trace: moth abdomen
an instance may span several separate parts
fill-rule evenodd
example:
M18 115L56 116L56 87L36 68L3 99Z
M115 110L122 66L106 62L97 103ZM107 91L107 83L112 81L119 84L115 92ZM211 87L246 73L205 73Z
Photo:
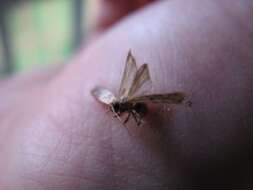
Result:
M146 115L146 114L148 111L147 105L144 103L136 103L133 108L136 112L142 116Z

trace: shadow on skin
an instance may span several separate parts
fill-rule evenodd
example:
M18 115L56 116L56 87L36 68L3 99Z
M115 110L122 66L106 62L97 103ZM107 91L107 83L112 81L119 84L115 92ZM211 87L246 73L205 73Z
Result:
M243 144L232 147L234 148L227 152L226 151L226 155L221 155L218 159L210 161L205 163L193 162L189 164L187 168L191 183L192 189L205 189L209 190L214 189L252 189L252 175L253 165L252 161L253 157L252 149L250 146Z
M148 105L148 111L147 115L143 117L144 123L138 127L134 120L130 121L131 123L128 128L131 138L136 138L139 143L143 144L146 148L150 150L150 152L161 160L169 171L173 163L173 159L175 161L174 147L170 139L170 121L173 117L173 114L176 114L177 110L174 106L169 107L162 105Z

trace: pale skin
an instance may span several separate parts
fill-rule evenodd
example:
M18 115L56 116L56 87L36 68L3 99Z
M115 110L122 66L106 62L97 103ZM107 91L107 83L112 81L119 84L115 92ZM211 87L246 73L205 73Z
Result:
M220 0L221 1L174 0L157 2L123 20L91 42L65 66L15 77L0 82L0 95L1 99L0 110L0 189L27 189L161 189L251 189L252 175L253 122L252 106L253 88L253 63L253 5L252 1ZM129 121L130 135L119 121L90 95L90 90L97 85L102 85L117 93L127 53L130 47L134 53L138 65L148 62L156 93L178 90L185 92L193 103L191 108L180 106L174 108L170 114L156 115L156 117L148 116L146 126L136 128L134 122Z

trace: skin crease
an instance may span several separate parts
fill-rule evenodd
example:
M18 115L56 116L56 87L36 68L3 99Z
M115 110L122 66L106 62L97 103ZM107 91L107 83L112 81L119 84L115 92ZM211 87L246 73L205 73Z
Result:
M252 173L252 117L252 67L253 34L252 13L253 5L251 1L205 1L191 0L187 1L174 0L154 3L118 23L79 52L68 65L41 73L19 76L0 82L1 103L0 112L0 149L1 153L0 164L1 177L0 182L1 189L129 189L251 189ZM127 124L128 130L101 105L90 94L90 90L97 85L104 86L117 94L126 56L130 48L137 60L138 67L146 61L149 65L155 93L178 91L185 92L193 103L191 108L182 105L173 107L172 112L157 113L156 108L149 113L145 126L137 128L132 120Z

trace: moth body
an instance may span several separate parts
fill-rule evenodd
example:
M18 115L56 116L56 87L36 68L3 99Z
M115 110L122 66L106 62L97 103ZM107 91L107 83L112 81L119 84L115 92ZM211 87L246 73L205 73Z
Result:
M125 124L129 119L131 115L139 126L140 125L144 116L145 116L148 111L147 103L157 103L174 104L178 104L182 103L185 97L184 93L179 92L175 92L162 94L144 94L143 92L145 85L147 89L147 87L152 83L151 79L148 66L146 63L137 68L136 62L134 57L132 55L130 50L127 57L127 58L125 67L119 90L118 96L116 96L109 90L105 88L101 87L95 87L91 92L94 97L100 102L105 104L110 107L110 109L119 120L120 116L125 113L128 114L124 122Z
M137 113L141 115L145 115L146 114L148 110L147 111L147 107L145 103L139 103L123 102L124 103L119 102L115 102L111 104L112 108L112 112L113 111L119 115L120 115L125 112L131 112L133 110Z
M129 114L128 115L124 121L125 124L129 119L132 115L138 125L140 125L142 121L142 119L146 114L148 111L148 109L145 103L140 103L122 102L116 101L111 104L111 111L117 115L114 116L120 116L125 113Z

